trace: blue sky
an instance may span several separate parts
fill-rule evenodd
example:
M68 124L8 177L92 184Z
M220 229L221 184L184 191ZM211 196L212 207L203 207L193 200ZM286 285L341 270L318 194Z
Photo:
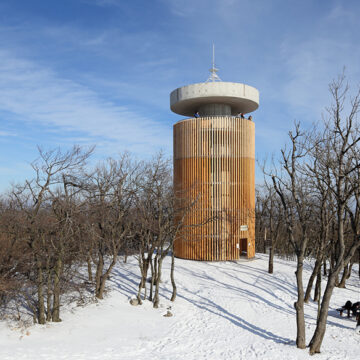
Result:
M353 0L149 0L1 0L0 8L0 191L6 190L11 182L17 183L32 176L30 164L37 156L37 145L49 148L59 146L65 149L75 144L96 146L94 160L114 156L127 149L139 158L146 158L161 149L171 157L172 151L172 125L181 118L169 110L169 94L173 89L187 84L205 81L209 75L213 41L216 49L216 62L222 81L243 82L260 90L260 108L252 114L256 125L256 155L260 160L279 150L284 143L295 118L307 126L320 119L330 101L327 84L345 68L352 87L360 85L360 1ZM258 170L258 182L262 176Z

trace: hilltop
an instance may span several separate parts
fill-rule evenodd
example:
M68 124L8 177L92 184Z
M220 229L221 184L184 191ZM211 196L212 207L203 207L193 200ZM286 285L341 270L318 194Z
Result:
M309 359L308 351L296 349L294 340L296 335L295 312L293 305L296 298L295 277L295 261L276 258L275 263L275 274L267 274L267 256L259 253L254 261L224 262L199 262L176 259L176 277L178 289L178 297L174 303L170 303L171 285L168 277L170 261L165 259L160 307L154 310L151 303L146 301L142 306L131 306L128 301L136 292L139 279L136 258L129 258L127 264L119 263L109 281L109 290L104 300L81 307L74 305L71 311L63 310L61 323L52 323L32 326L25 329L10 328L4 323L0 323L0 356L1 360L14 359L124 359L128 360L143 359L173 360L178 359ZM322 353L311 358L320 359L358 359L360 336L355 333L355 320L339 316L335 310L347 300L360 301L358 267L354 265L353 274L345 289L335 289L331 304L325 337L322 347ZM311 301L306 307L307 342L309 341L315 324L316 304ZM311 263L306 262L305 279L310 275ZM173 317L163 317L169 309Z

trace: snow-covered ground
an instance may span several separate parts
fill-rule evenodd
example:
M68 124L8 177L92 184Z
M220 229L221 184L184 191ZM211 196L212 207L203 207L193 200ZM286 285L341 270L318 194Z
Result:
M256 260L244 262L199 262L176 259L176 277L178 289L178 296L174 304L170 302L171 286L169 279L169 258L165 264L161 294L161 308L153 309L150 302L136 307L129 305L129 300L136 292L139 278L136 260L130 258L128 263L118 265L109 283L112 289L103 301L62 313L63 322L32 326L26 329L11 329L4 323L0 324L0 360L15 359L159 359L163 360L190 359L309 359L308 350L297 350L294 340L296 334L295 313L293 305L296 298L294 262L276 259L273 276L267 273L267 255L258 254ZM344 304L346 300L360 301L359 280L356 272L350 279L346 289L335 289L328 318L327 330L322 347L322 352L311 359L359 359L360 336L355 333L355 320L339 316L334 309ZM306 305L307 342L315 328L316 304L311 303ZM163 317L170 305L173 317ZM311 267L308 263L305 274L307 280Z

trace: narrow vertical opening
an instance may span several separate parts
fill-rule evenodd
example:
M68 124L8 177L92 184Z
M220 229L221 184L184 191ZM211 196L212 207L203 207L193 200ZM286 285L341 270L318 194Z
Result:
M242 238L244 239L240 239L240 257L242 258L246 258L248 257L248 253L247 242L248 244L247 238Z

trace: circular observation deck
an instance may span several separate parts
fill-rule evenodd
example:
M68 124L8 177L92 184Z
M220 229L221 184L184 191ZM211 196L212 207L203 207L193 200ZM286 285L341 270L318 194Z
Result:
M225 82L206 82L193 84L181 87L171 92L170 97L170 107L172 111L180 115L192 117L196 111L200 111L200 115L215 115L211 109L209 114L208 111L210 106L216 107L216 114L220 116L222 111L224 115L236 115L239 113L249 113L257 109L259 105L259 93L256 88L241 83Z

